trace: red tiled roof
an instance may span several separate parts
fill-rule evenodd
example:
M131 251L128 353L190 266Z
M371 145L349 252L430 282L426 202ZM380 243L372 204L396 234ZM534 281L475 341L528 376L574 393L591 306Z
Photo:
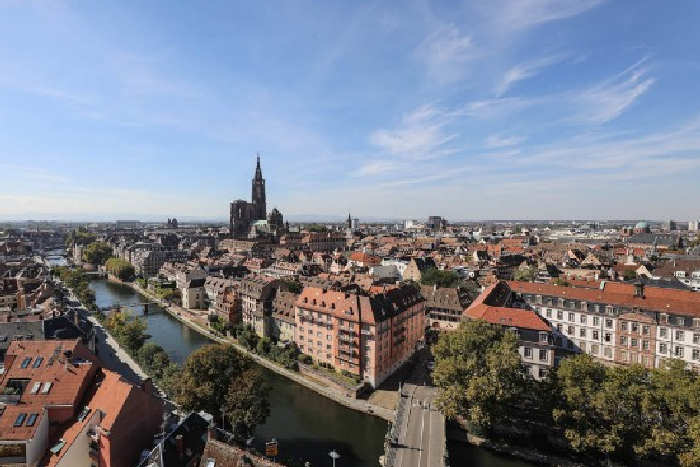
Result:
M544 322L537 314L532 311L517 308L499 307L493 307L482 303L475 306L471 306L466 310L464 315L472 319L481 319L493 324L497 324L505 326L511 326L523 329L530 329L540 331L551 331L551 327Z

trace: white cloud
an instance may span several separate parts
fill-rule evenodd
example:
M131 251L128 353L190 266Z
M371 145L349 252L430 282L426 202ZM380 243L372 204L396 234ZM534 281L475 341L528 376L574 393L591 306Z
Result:
M521 63L508 69L505 73L501 81L496 88L496 93L499 97L504 94L510 89L512 85L518 82L532 77L538 74L543 68L548 67L563 60L567 56L561 55L552 55L523 63Z
M574 95L574 103L580 106L581 110L575 119L591 123L605 123L618 117L640 97L647 92L656 80L649 76L649 68L645 66L646 58L645 58L613 77L599 84Z
M395 170L397 169L398 165L395 161L385 160L376 160L367 163L363 165L357 170L354 173L355 176L370 176L377 175Z
M453 23L439 28L433 32L420 43L416 50L416 55L427 65L429 74L434 79L440 83L446 83L460 79L467 72L467 63L479 56L479 50L474 44L471 36L464 34Z
M443 147L458 135L446 132L446 127L454 118L446 112L432 106L426 105L418 108L403 117L401 126L394 129L380 129L371 133L369 139L371 144L392 155L404 158L423 160L442 157L450 153L451 149Z
M493 1L488 3L492 15L497 18L497 22L503 29L518 30L537 26L548 22L565 19L579 15L601 4L604 0L505 0L503 1Z
M526 138L515 136L505 137L497 134L493 134L488 136L484 143L485 147L490 148L498 148L512 146L516 145L521 143Z
M499 98L471 101L457 111L457 114L482 119L488 119L502 117L519 111L534 104L536 101L533 99L511 97L507 98Z

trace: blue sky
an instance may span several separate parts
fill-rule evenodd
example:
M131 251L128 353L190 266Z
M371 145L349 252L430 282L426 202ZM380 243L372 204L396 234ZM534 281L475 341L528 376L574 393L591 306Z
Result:
M451 219L528 218L700 218L700 1L509 0L481 2L227 2L81 2L0 0L0 219L61 218L171 217L226 218L230 199L249 198L256 151L261 153L270 209L276 205L284 214L353 215L397 218L442 215Z

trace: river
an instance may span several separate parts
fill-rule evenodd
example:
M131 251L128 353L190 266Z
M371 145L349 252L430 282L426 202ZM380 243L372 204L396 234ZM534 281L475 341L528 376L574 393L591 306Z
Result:
M261 366L272 389L270 397L271 413L265 423L257 429L255 443L257 448L263 451L264 443L274 437L279 441L280 460L291 465L302 465L307 460L313 467L331 465L328 453L334 449L342 456L336 463L337 467L377 466L379 456L383 455L383 442L388 423L379 418L349 409L271 371ZM157 306L150 305L148 314L143 316L143 307L137 305L132 307L134 313L145 317L152 340L163 347L173 361L182 363L192 351L211 342L208 338L184 325ZM459 443L450 443L451 466L494 467L498 466L525 467L529 464L496 456L488 451ZM95 291L97 305L103 307L118 303L126 306L141 303L148 300L127 286L102 280L91 281L90 287Z

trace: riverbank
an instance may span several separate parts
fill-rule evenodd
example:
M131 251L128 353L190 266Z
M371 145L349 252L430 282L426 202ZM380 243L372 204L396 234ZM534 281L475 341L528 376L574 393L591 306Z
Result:
M149 291L144 289L133 283L128 283L120 281L112 281L129 287L133 290L160 304L164 311L183 324L213 341L233 345L236 349L252 358L255 362L284 377L304 386L309 389L346 407L356 411L375 416L391 422L394 417L394 411L368 402L347 397L335 390L323 385L320 381L316 381L281 366L251 351L237 343L234 339L221 336L212 332L206 327L195 321L194 317L190 317L191 313L182 307L171 305L157 297Z

